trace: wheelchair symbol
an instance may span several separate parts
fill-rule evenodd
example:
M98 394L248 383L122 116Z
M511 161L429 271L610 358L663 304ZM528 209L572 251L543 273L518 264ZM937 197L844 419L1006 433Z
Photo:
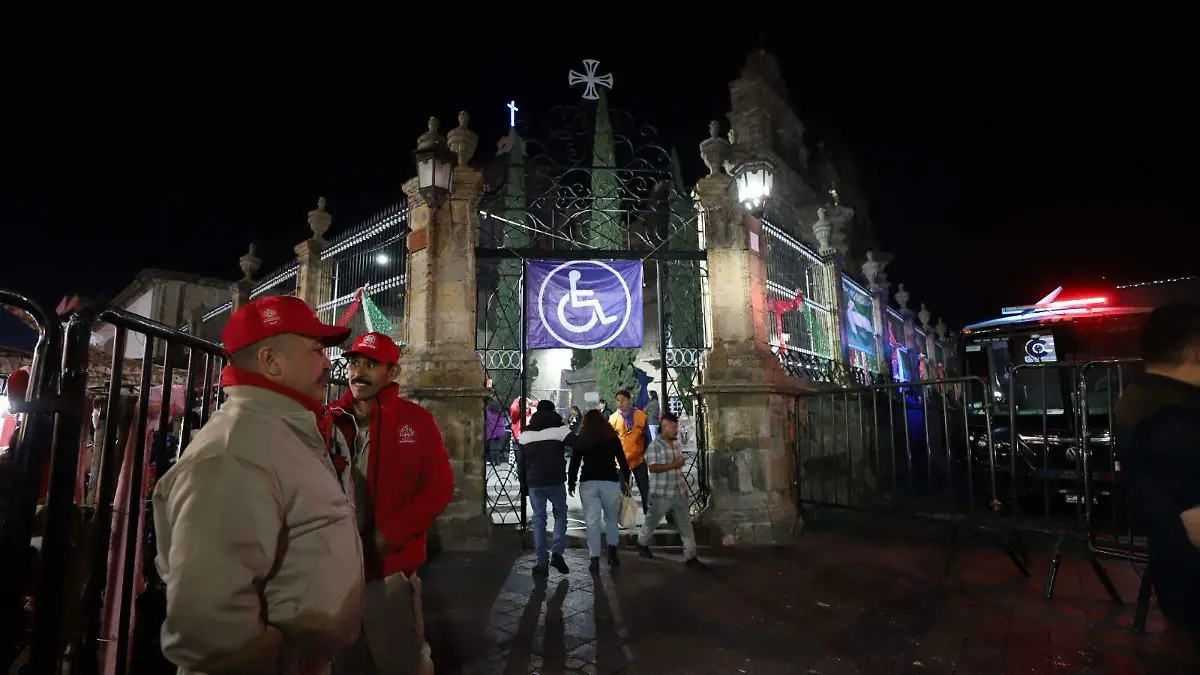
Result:
M579 349L593 349L603 347L621 335L629 323L633 309L633 290L619 271L602 261L570 261L557 265L543 279L537 294L537 309L540 321L550 335L563 347ZM615 315L608 315L592 288L580 288L581 281L586 285L594 285L589 279L585 280L583 271L594 273L601 271L613 277L619 286L623 302L623 312L609 304L608 311L616 310ZM562 289L562 275L565 270L567 289Z
M565 329L573 333L585 333L591 330L598 322L606 326L618 321L619 317L606 315L599 301L593 298L594 291L585 289L581 290L576 287L582 275L578 270L571 270L568 275L569 281L569 292L564 294L557 305L557 313L560 325ZM591 308L592 312L588 321L581 325L574 324L567 318L565 310L569 300L572 308L579 309Z

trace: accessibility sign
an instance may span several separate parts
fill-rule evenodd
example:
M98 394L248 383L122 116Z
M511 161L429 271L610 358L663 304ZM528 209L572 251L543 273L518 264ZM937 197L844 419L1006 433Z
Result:
M606 347L641 347L643 339L643 297L642 290L643 270L641 261L531 261L527 264L528 286L526 314L526 349L563 348L590 349Z

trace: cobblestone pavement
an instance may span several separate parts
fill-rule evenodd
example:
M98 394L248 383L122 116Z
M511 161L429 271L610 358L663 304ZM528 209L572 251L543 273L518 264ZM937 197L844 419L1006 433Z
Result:
M1170 630L1153 607L1145 636L1130 631L1139 573L1129 563L1105 563L1127 605L1117 605L1109 600L1085 560L1065 559L1051 603L1041 601L1047 556L1032 552L1033 579L1022 578L997 548L963 545L950 558L945 541L888 541L828 533L810 534L795 546L774 548L723 548L702 553L707 570L685 570L677 552L664 551L652 562L625 550L620 570L589 575L585 550L568 550L571 573L536 581L530 574L532 559L509 533L498 532L496 550L472 554L442 554L424 573L427 629L439 675L467 674L496 675L576 673L694 675L725 673L757 675L955 673L959 675L1094 673L1135 674L1197 673L1200 667L1186 639Z

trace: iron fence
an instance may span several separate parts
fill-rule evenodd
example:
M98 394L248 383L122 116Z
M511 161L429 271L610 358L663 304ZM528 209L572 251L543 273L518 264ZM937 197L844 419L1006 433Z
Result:
M156 547L148 496L156 478L167 471L194 433L220 404L219 371L224 362L220 346L125 311L95 306L82 307L64 318L65 331L58 333L59 321L17 296L0 291L0 299L30 312L41 330L28 399L19 409L23 417L15 452L17 476L3 488L16 491L16 499L5 508L0 546L5 561L25 561L36 555L38 564L14 564L0 580L0 661L7 667L12 660L28 658L32 673L80 672L91 675L111 667L116 672L158 672L168 667L159 650L157 618L165 604L165 590L152 564ZM110 364L91 363L90 337L100 323L115 328ZM136 362L127 363L125 346L131 337L139 338L145 347ZM48 462L49 476L44 511L36 510L42 469ZM89 390L88 378L108 366L108 383Z

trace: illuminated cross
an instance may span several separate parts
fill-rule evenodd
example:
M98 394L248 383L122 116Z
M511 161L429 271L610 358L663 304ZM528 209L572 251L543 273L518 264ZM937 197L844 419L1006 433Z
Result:
M569 71L569 87L582 83L586 85L582 98L588 100L598 100L597 85L603 86L611 90L613 85L613 77L611 73L600 77L596 75L599 61L592 59L583 59L585 73L581 74L573 70Z
M515 101L511 101L506 105L510 111L510 127L515 128L515 118L516 112L520 109L515 105Z

